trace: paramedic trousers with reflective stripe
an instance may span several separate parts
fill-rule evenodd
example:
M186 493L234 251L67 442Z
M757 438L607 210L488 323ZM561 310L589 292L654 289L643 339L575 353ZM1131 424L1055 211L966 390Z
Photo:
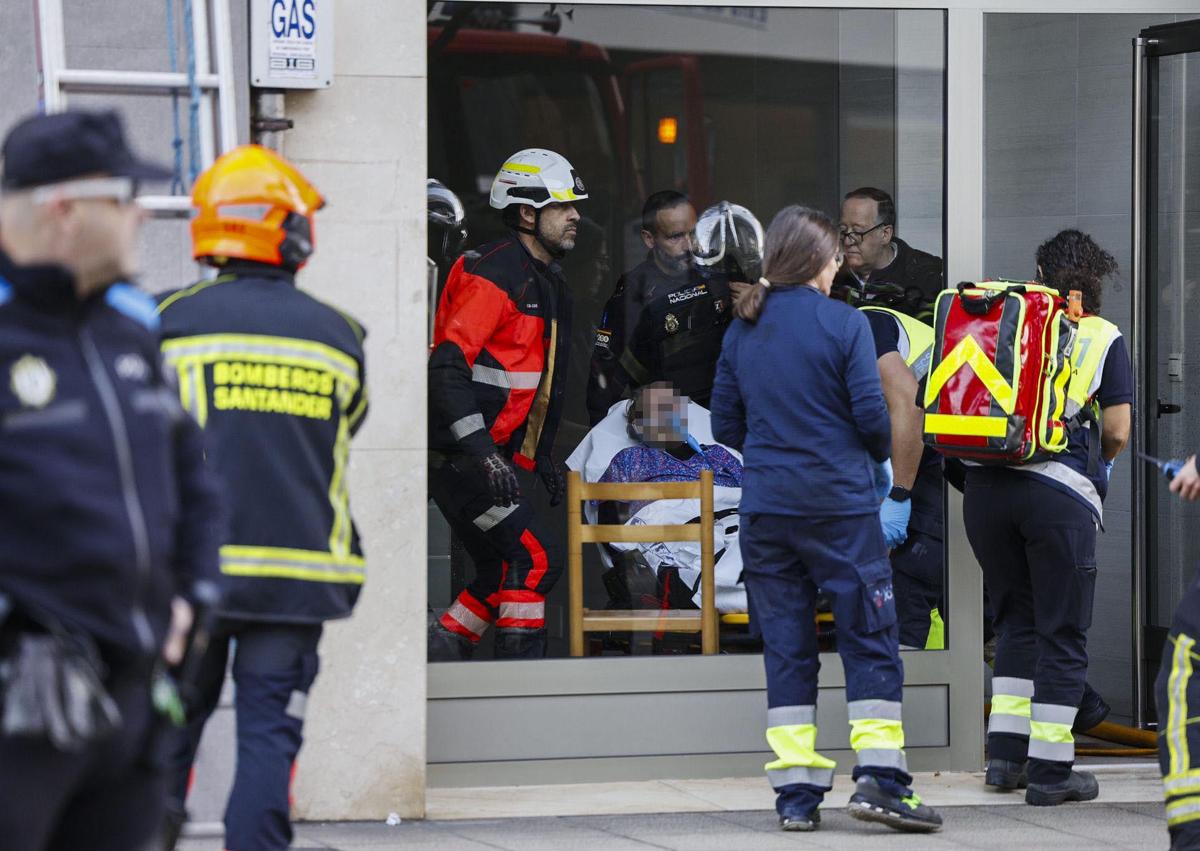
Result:
M1074 740L1071 730L1087 677L1086 631L1090 625L1096 575L1095 554L1097 528L1093 513L1080 501L1027 474L1005 469L972 468L967 475L964 503L965 530L983 572L998 638L993 675L993 695L988 734L989 757L1019 762L1029 758L1029 782L1055 783L1068 778L1074 759Z
M813 807L831 786L834 763L815 751L819 660L814 605L819 587L832 601L838 648L845 671L851 745L856 752L860 773L902 778L908 784L901 717L903 669L899 654L891 571L877 514L816 519L762 514L741 516L740 538L751 619L762 632L768 696L767 739L777 758L766 766L767 776L781 797L803 791Z
M1155 691L1158 717L1160 767L1163 775L1167 818L1172 840L1172 849L1200 849L1200 677L1196 674L1200 665L1200 578L1199 574L1194 580L1176 610L1164 649Z
M528 654L544 655L544 641L521 641L521 634L540 634L545 627L545 598L562 574L563 554L557 539L547 534L547 526L536 512L531 498L538 481L533 474L516 467L522 496L516 505L502 508L494 505L486 480L472 457L440 455L430 461L428 490L456 536L462 541L475 566L475 578L441 617L441 626L477 644L490 626L498 628L496 655L517 658ZM505 633L517 640L500 641Z
M178 732L172 757L170 794L174 805L181 810L188 790L189 776L204 726L219 703L229 657L232 652L237 748L236 772L225 814L225 847L231 851L284 851L293 839L289 818L289 794L292 768L302 743L302 728L308 694L317 674L319 662L317 648L323 627L317 624L250 623L239 621L219 621L202 663L197 691L199 705L192 710L187 727Z
M941 613L945 609L944 596L944 545L942 539L914 530L910 529L906 541L891 553L894 589L899 627L899 641L903 647L936 650L944 649L944 624Z

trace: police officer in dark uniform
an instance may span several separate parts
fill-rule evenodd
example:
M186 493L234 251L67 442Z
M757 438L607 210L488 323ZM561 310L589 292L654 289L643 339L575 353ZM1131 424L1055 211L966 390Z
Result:
M666 189L649 196L643 207L641 236L648 251L647 258L620 278L607 305L597 330L587 394L588 415L592 426L604 418L613 404L649 382L665 380L697 404L707 407L724 332L730 321L732 306L727 276L694 263L692 253L697 214L685 195Z
M70 112L24 119L4 142L0 205L0 475L0 725L0 844L8 851L48 849L124 850L144 847L162 821L166 774L154 740L162 723L151 698L151 681L159 661L179 662L194 600L215 580L220 512L216 485L204 465L202 435L163 378L158 353L158 321L152 300L123 282L134 272L140 211L135 202L138 180L166 180L170 172L139 160L128 147L116 113Z
M874 187L863 187L847 193L842 205L839 231L846 260L834 286L853 289L871 285L864 293L867 302L887 306L926 322L931 322L933 302L943 287L943 260L911 246L896 235L896 211L894 201L888 193Z
M294 277L313 251L313 214L325 204L320 194L298 170L270 150L250 145L225 153L194 184L193 256L220 269L217 277L165 295L160 303L164 359L178 374L180 397L209 435L210 460L229 490L229 533L219 553L224 598L199 678L199 705L174 747L173 809L181 817L190 769L205 723L218 702L230 654L236 691L238 765L225 818L225 847L239 851L274 851L290 845L289 779L301 743L307 698L318 671L318 644L325 621L350 616L365 579L364 557L351 513L346 478L350 440L364 421L368 405L363 346L365 330L355 319L297 289Z

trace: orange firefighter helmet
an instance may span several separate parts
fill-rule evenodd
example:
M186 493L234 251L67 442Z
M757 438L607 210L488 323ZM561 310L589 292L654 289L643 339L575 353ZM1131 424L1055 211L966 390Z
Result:
M217 266L238 259L297 269L304 265L313 250L312 214L324 205L324 199L312 184L293 166L273 151L256 145L244 145L227 152L199 177L193 187L192 200L197 212L191 223L194 257Z

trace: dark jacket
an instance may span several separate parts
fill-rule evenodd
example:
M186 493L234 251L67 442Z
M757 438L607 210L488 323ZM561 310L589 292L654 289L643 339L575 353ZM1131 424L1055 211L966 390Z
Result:
M593 351L587 397L588 418L593 425L605 417L610 407L637 387L659 380L670 381L679 392L702 406L709 406L714 374L723 336L732 316L730 292L727 281L717 275L703 275L693 268L687 275L676 279L663 274L651 257L621 276L602 316Z
M156 657L168 629L172 595L190 596L198 581L215 581L220 530L219 490L205 466L201 431L181 409L160 368L153 300L124 284L80 302L68 271L56 266L19 267L0 252L0 427L4 434L0 444L0 589L34 620L56 620L69 629L92 636L111 665Z
M428 364L430 409L429 438L432 449L481 456L499 449L524 469L533 469L537 457L549 456L562 414L569 347L572 303L559 265L539 262L525 248L514 233L465 254L452 267L436 313L433 351Z
M862 313L807 286L777 287L771 291L757 324L736 320L726 334L716 376L712 400L712 431L719 442L743 451L745 466L741 512L817 517L869 514L880 510L873 483L873 465L890 457L890 422L879 379L874 346L867 319Z
M246 620L312 623L350 615L365 578L364 558L350 510L346 476L350 439L364 421L368 405L363 348L364 330L358 322L297 289L290 272L259 264L247 264L219 277L160 297L164 360L178 375L181 399L205 428L212 465L228 489L229 530L220 557L224 593L221 614Z
M867 281L871 286L859 306L876 303L893 308L928 323L932 321L933 304L938 294L944 287L943 259L914 248L899 238L892 238L898 254L888 266L870 273ZM853 287L849 281L852 274L848 268L844 268L834 285ZM895 294L882 294L880 290L891 289L887 285L895 286Z

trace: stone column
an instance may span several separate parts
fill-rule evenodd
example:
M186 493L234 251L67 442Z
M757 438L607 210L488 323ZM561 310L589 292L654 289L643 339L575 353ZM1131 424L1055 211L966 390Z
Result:
M426 168L426 8L421 0L357 0L336 4L335 80L331 89L288 93L285 106L296 127L285 135L284 151L324 193L329 205L315 217L316 256L299 277L301 287L357 317L369 329L366 344L371 410L351 452L351 503L367 556L368 580L352 619L328 624L321 648L321 671L307 709L306 736L295 785L295 815L301 819L383 819L392 811L411 819L424 815L426 679L425 650L426 560L426 324L424 183Z

